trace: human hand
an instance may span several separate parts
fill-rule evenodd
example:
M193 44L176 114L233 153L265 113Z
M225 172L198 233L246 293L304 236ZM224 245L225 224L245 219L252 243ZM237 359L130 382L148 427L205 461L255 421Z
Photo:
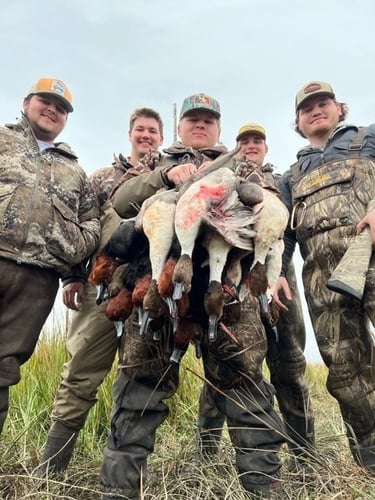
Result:
M198 169L193 163L188 163L184 164L177 165L170 169L167 173L168 180L176 186L178 186L190 179L192 175L196 173Z
M63 287L62 296L64 305L68 308L74 310L79 311L80 307L83 297L84 283L80 282L72 282Z
M368 226L371 238L373 248L375 248L375 209L374 209L370 211L369 211L367 215L362 219L359 221L356 227L357 234L359 234Z
M277 281L273 292L272 299L275 304L282 310L287 311L288 309L286 305L282 302L280 297L279 294L280 292L284 295L287 300L292 300L292 296L290 288L286 278L282 276L280 276Z

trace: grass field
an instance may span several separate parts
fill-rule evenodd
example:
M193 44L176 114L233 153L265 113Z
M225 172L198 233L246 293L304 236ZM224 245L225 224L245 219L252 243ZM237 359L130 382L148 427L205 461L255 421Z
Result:
M61 368L66 356L63 335L46 335L40 341L36 353L24 367L22 380L11 392L11 407L0 445L0 500L42 499L100 500L99 476L103 449L105 445L111 405L111 386L116 373L115 367L100 388L99 400L92 410L85 427L79 436L74 457L66 473L60 477L52 476L42 482L37 478L34 470L38 464L50 423L50 416L54 394L60 379ZM143 493L143 499L204 499L209 500L222 499L241 500L247 498L239 483L234 466L234 456L227 432L225 430L219 454L209 461L203 460L198 452L196 438L197 404L201 381L197 375L202 374L200 362L190 350L181 365L181 384L178 392L170 402L170 416L158 431L155 451L149 460L149 475ZM312 473L307 476L289 472L287 467L288 455L287 446L281 452L284 464L282 471L282 484L274 498L283 499L375 499L375 479L354 463L349 453L345 433L337 403L325 390L326 368L321 365L309 365L307 372L316 419L316 441L318 460L314 463Z

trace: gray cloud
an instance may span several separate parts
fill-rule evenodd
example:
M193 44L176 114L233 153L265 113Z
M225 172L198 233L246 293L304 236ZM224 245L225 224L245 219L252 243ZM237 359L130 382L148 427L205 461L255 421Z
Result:
M113 152L128 152L127 127L129 114L138 106L152 106L161 113L165 122L165 146L173 139L173 103L180 105L185 96L197 92L205 92L219 99L222 106L222 141L231 149L239 126L248 121L258 121L266 127L270 149L268 158L282 172L294 161L296 150L305 143L292 129L294 96L299 87L311 79L327 80L332 83L340 100L350 103L349 120L365 125L374 120L374 75L375 45L373 41L373 23L375 11L373 0L318 0L308 3L297 0L192 0L188 2L172 0L139 0L132 2L121 0L63 0L59 2L15 0L3 6L0 21L0 42L2 49L2 77L0 83L0 106L3 122L14 121L19 114L23 97L32 83L41 76L58 76L72 88L75 109L62 136L78 152L83 166L89 172L111 161Z

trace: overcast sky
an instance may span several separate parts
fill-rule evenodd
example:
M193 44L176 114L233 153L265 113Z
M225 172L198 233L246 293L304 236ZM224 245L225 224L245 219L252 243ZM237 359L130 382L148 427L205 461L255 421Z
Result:
M375 14L375 2L371 0L317 0L310 2L290 0L62 0L55 2L44 0L0 0L1 11L0 22L1 64L0 97L1 122L12 122L19 116L23 97L34 82L42 76L52 76L62 79L72 90L75 110L60 138L68 142L77 153L83 166L88 173L111 162L113 153L129 153L127 134L129 114L137 107L152 107L160 112L165 123L165 147L173 141L173 103L180 107L184 97L197 92L208 93L220 101L222 109L222 142L232 149L238 128L250 120L265 125L270 150L267 158L282 172L294 161L296 151L306 143L293 131L294 99L297 90L310 80L317 79L329 81L334 88L338 99L349 104L349 121L363 125L374 122L375 95L375 46L373 34ZM320 360L313 342L310 338L306 355L310 361Z

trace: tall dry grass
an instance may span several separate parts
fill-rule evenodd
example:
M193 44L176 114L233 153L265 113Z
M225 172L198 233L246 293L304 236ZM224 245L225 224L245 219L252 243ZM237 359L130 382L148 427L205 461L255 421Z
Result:
M60 333L44 334L33 357L23 368L22 380L11 392L11 407L0 445L0 496L1 500L42 499L96 500L100 498L99 476L103 449L105 445L111 405L111 387L117 372L115 366L100 388L98 402L91 411L86 425L80 434L73 459L66 473L59 477L51 477L46 481L37 480L35 472L49 427L54 394L60 380L60 372L66 357L64 342L64 329L62 325ZM171 499L240 500L248 498L240 486L234 466L234 455L227 432L224 433L219 454L210 460L203 460L198 451L196 436L196 422L202 370L201 364L190 349L181 366L181 381L178 393L170 401L170 416L158 431L155 451L149 461L149 473L142 497L148 500ZM282 471L282 486L274 498L295 500L302 499L375 499L375 479L354 463L349 453L345 433L337 403L330 397L325 388L327 369L321 365L308 365L307 372L316 418L316 432L317 462L312 464L312 473L305 476L287 471L288 451L286 446L280 451L285 464Z

